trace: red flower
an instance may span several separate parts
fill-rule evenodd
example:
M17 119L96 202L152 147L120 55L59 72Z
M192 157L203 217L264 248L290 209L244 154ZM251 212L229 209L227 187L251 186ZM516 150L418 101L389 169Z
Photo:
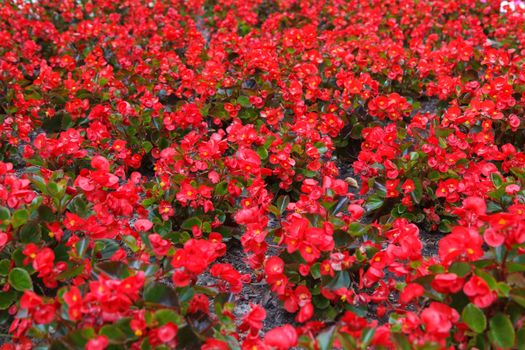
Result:
M438 292L447 294L456 293L461 290L463 286L464 280L453 273L446 273L444 274L437 274L431 284L432 288Z
M103 350L107 347L109 343L108 340L106 336L96 336L98 337L89 340L86 345L86 350Z
M39 277L47 276L47 275L51 274L54 266L55 253L51 249L46 247L41 250L37 253L35 258L33 261L32 265L35 270L39 272Z
M159 256L163 256L167 255L168 252L171 247L171 243L167 240L162 238L163 237L156 233L149 235L148 238L152 246L154 253Z
M110 168L110 164L108 160L105 158L101 156L94 156L91 161L91 165L94 169L99 170L105 172L109 172Z
M304 241L299 244L299 251L304 260L308 263L312 263L317 260L320 256L320 252L319 249L310 243L306 241Z
M139 219L135 221L134 225L137 230L143 232L149 231L153 226L153 223L150 221L146 219Z
M489 227L484 231L483 236L484 239L487 244L491 247L496 247L500 246L505 242L506 236L504 233L491 227Z
M201 350L227 350L231 349L231 348L227 342L220 340L212 338L208 338L205 343L201 346Z
M71 289L64 293L63 298L65 302L68 307L68 315L70 319L74 321L79 320L81 315L82 297L78 288L76 287L71 287Z
M296 321L302 323L307 321L313 317L314 312L314 308L312 303L308 303L306 304L300 308L299 312L296 317Z
M196 313L199 311L204 313L205 314L209 314L209 304L210 304L209 300L207 296L203 294L195 294L190 302L188 309L188 313Z
M364 212L363 206L355 204L350 204L348 207L348 211L352 219L353 220L357 221L358 220L363 216Z
M456 202L459 200L459 196L458 191L459 181L455 179L449 179L445 181L440 183L436 191L436 196L439 198L446 198L447 202L452 203Z
M405 194L413 192L415 188L415 184L414 184L413 180L409 179L403 183L401 187L403 191Z
M48 236L55 239L60 242L64 234L62 229L60 223L56 222L52 223L47 223L46 226L47 226L49 231Z
M198 193L199 195L198 190L193 187L189 182L186 181L181 184L181 187L179 191L176 196L177 200L183 204L184 205L185 205L190 201L197 199Z
M273 276L281 274L284 272L284 263L282 259L276 256L272 256L266 261L265 268L265 272L267 276Z
M36 324L47 324L51 323L55 319L56 313L56 306L53 304L45 304L35 309L32 315L34 320Z
M82 229L85 224L83 219L77 215L69 212L68 211L65 215L66 217L63 222L67 229L75 231L75 230L79 230Z
M397 188L399 184L400 180L398 179L394 180L386 180L385 187L386 185L386 197L389 198L393 198L398 196L399 194L399 192Z
M241 325L239 326L239 330L243 331L250 330L250 334L256 335L263 326L263 322L266 317L266 311L260 305L250 304L251 310L243 316Z
M485 215L486 211L486 205L485 200L479 197L467 197L463 202L462 208L467 212L470 213L480 216Z
M252 223L256 223L258 220L260 214L260 210L257 206L249 208L243 209L242 209L237 212L234 217L235 221L239 224L246 225Z
M239 149L238 154L239 166L245 175L249 174L256 174L260 172L260 168L261 160L258 154L254 151L250 149L244 148L240 150Z
M213 265L210 272L212 276L222 279L230 285L230 291L233 293L239 293L242 289L243 284L242 282L246 280L250 276L242 276L232 265L228 263L218 264Z
M167 343L172 341L175 337L179 328L173 323L170 322L162 326L157 329L157 336L162 343Z
M20 307L30 310L34 309L41 305L43 303L42 298L35 293L31 291L26 290L22 296L20 300Z
M191 274L189 273L185 270L178 269L173 272L172 280L175 286L180 287L184 287L189 285L191 281Z
M463 287L463 291L469 298L474 304L480 308L484 308L490 306L497 298L497 294L490 289L486 281L479 277L474 275Z
M175 268L184 267L190 272L196 274L203 273L210 264L214 260L223 253L221 248L225 246L223 243L215 243L204 240L190 239L184 244L184 248L177 251L173 257L172 264Z
M461 259L472 261L480 258L483 254L482 245L483 241L479 233L473 229L459 226L453 228L452 232L441 240L439 243L439 255L443 263L447 265L456 260Z
M2 232L0 232L0 253L9 241L9 237L6 233Z
M458 312L454 309L444 304L436 302L432 302L429 307L423 310L421 314L421 319L425 327L425 331L432 335L446 337L454 324L459 321L459 316Z
M415 283L411 283L407 285L406 285L401 294L399 299L402 304L406 304L410 302L411 300L420 296L424 294L424 288L419 284Z
M286 350L292 348L297 345L298 336L297 332L293 326L287 324L283 326L275 328L267 332L264 338L264 343L275 348L279 350Z
M350 311L346 311L341 318L341 320L343 323L343 327L340 328L344 332L358 337L363 328L367 327L368 321L364 318L360 317L354 313Z
M161 215L161 216L164 221L168 221L170 217L175 215L175 211L171 205L167 202L165 201L161 201L159 204L159 208L158 210Z

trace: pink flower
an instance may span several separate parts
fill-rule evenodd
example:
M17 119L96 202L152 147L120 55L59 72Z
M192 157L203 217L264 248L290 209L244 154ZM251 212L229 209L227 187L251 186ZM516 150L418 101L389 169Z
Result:
M146 219L140 219L136 221L134 225L137 230L143 232L149 231L152 228L153 224L152 222Z

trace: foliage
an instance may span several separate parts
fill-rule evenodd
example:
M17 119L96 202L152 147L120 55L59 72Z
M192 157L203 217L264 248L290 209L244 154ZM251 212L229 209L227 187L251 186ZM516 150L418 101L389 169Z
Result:
M525 203L524 102L525 20L520 10L499 14L499 1L359 1L231 0L24 1L7 0L0 4L0 322L6 330L1 349L53 348L131 349L368 349L514 348L525 343ZM235 311L245 284L265 283L296 321L263 331L267 311L254 303L241 317ZM232 241L240 241L252 272L245 275L223 259ZM442 235L436 252L424 252L423 229ZM344 162L353 167L357 179L344 179L337 166ZM214 283L202 284L204 276Z

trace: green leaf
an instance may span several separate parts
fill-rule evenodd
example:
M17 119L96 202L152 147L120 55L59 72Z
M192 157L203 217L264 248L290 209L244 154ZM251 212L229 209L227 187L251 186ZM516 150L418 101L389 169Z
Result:
M463 277L467 275L471 270L471 268L469 264L464 262L455 262L450 266L449 271L449 272L454 273L459 277Z
M320 350L329 350L333 349L333 344L334 338L335 332L334 334L335 327L331 326L333 327L331 327L325 331L324 331L317 336L317 340L319 347Z
M411 192L411 196L415 203L418 204L419 204L422 198L423 194L423 187L421 182L419 178L412 178L412 179L414 183L414 191Z
M161 326L170 322L175 324L178 325L182 324L182 317L175 312L175 311L168 309L162 309L155 312L154 317L159 323Z
M102 262L95 265L94 269L98 272L104 273L106 275L112 278L124 279L130 276L130 273L128 265L122 262L118 261L105 261L107 262Z
M525 328L521 328L517 333L517 340L518 350L525 350Z
M16 266L24 266L23 262L26 258L26 257L23 253L21 248L16 248L11 254L11 261L13 261L14 262Z
M515 342L515 331L511 321L507 315L499 313L490 319L490 323L489 336L493 344L497 346L505 349L512 348Z
M145 152L148 153L150 152L153 147L152 143L148 141L144 141L142 144L142 146Z
M495 290L497 287L497 282L493 276L487 272L483 270L479 269L476 269L475 273L480 277L485 280L491 290Z
M290 200L289 196L281 196L277 199L276 203L276 207L278 208L280 214L282 215L286 210L290 201Z
M341 271L337 273L337 274L326 286L327 289L333 290L337 290L341 288L348 288L350 284L350 277L347 271Z
M499 297L508 297L511 287L507 284L504 282L498 282L497 285L496 291Z
M67 208L72 212L78 215L83 218L85 218L89 215L90 211L86 201L80 197L75 197L68 206Z
M219 183L215 186L215 191L214 191L216 195L224 195L228 193L228 183L224 181Z
M178 298L180 303L183 303L187 302L191 300L195 294L194 289L190 287L186 287L184 288L180 288L177 290L178 294Z
M144 292L144 301L152 303L164 305L168 307L178 307L178 296L175 290L171 287L167 285L155 282L152 282L145 287Z
M89 246L89 241L91 241L87 238L85 237L81 239L75 244L75 246L78 257L83 258L86 253Z
M202 229L203 232L206 233L211 233L212 231L212 227L210 223L211 222L203 222Z
M267 210L275 216L275 217L280 218L281 214L278 208L274 205L269 205L267 209L269 209Z
M310 269L310 273L314 279L318 279L321 278L320 269L320 263L316 263L312 265Z
M364 125L357 123L352 126L352 129L350 133L351 138L356 139L360 139L361 137L362 130L364 129Z
M237 103L241 105L243 107L248 108L252 106L249 100L249 98L250 97L242 95L244 96L239 96L237 99Z
M498 188L503 184L503 180L499 174L497 173L491 173L490 176L492 182L496 188Z
M20 233L20 239L22 243L36 243L40 241L41 237L41 230L40 225L37 224L33 222L31 222L26 224L21 228Z
M181 228L187 230L193 230L191 229L195 226L198 226L200 229L202 225L202 221L197 217L192 217L187 219L181 224Z
M404 350L408 350L412 349L412 347L408 339L405 334L399 333L394 333L393 336L395 340L396 345L398 345L394 348Z
M323 296L321 295L314 295L312 298L313 305L317 308L315 309L325 309L330 306L330 301Z
M58 184L54 182L49 182L47 186L49 194L56 198L60 198L64 195L65 187Z
M260 158L264 160L264 159L268 158L268 153L267 149L261 146L262 147L258 147L257 152Z
M524 272L525 270L525 264L516 263L512 262L510 262L507 264L507 268L509 273L520 272Z
M28 211L24 209L20 209L15 212L12 219L12 226L15 228L17 228L25 224L27 221L29 217L29 215Z
M362 349L366 349L369 347L368 346L372 340L376 330L375 328L366 328L363 330L362 337L361 347Z
M17 298L17 292L13 289L11 289L6 292L4 292L0 293L0 310L4 310L10 307Z
M325 143L321 142L317 142L313 145L317 148L318 151L321 155L327 152L328 150L328 149Z
M126 335L124 331L120 329L121 328L116 325L106 325L101 328L99 332L101 335L105 335L109 340L120 342L127 340L128 337Z
M370 212L378 209L382 207L384 203L384 198L382 198L376 194L374 194L369 197L365 205L365 208L367 212Z
M60 131L61 131L61 127L63 115L63 113L57 113L51 118L45 118L42 124L42 129L46 131L48 134L53 133Z
M21 291L27 290L33 288L32 280L29 274L25 269L21 268L15 268L11 270L8 276L8 280L11 286L16 290Z
M446 137L455 131L454 130L453 128L436 128L435 131L435 135L439 137Z
M487 321L485 315L480 309L470 302L463 310L462 315L462 319L467 325L470 329L477 333L481 333L486 329Z
M127 245L127 247L131 249L134 253L138 251L140 248L138 247L136 239L131 235L126 235L122 237L122 241Z
M106 239L102 240L98 240L97 243L102 243L103 247L99 250L95 251L94 249L91 255L100 253L101 255L101 259L108 259L114 255L114 254L120 247L119 243L115 240L111 239Z
M355 237L362 236L366 233L368 229L366 226L359 222L352 222L348 227L348 232L350 235Z
M488 201L487 202L487 213L494 213L498 212L503 211L503 207L495 202L490 200Z
M41 205L38 209L38 215L40 220L47 222L51 222L55 220L56 218L55 214L53 213L52 209L45 205Z
M7 259L3 259L1 260L0 261L0 276L7 276L9 271L10 261Z
M1 206L0 207L0 221L4 221L9 220L10 216L10 212L8 208Z
M525 288L515 288L510 292L510 296L512 300L520 305L525 308Z
M81 264L73 268L69 268L64 271L56 276L56 279L60 281L65 281L77 276L83 272L85 268L85 264Z

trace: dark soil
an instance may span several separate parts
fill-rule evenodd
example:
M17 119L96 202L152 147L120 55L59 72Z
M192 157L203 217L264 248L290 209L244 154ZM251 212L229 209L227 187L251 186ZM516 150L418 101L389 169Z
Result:
M252 278L252 283L244 285L243 289L238 297L235 312L237 317L243 315L250 310L250 303L261 305L267 312L263 330L263 332L285 324L294 322L294 315L287 312L283 309L281 303L271 291L268 285L264 280L257 282L256 277L251 268L246 264L244 260L246 256L239 241L235 240L231 240L228 244L227 254L219 260L232 264L241 274L249 273Z
M266 311L266 317L263 328L263 332L285 324L294 324L294 315L285 311L280 301L271 291L268 284L263 280L258 283L256 274L245 262L246 255L240 243L237 239L231 239L227 244L226 254L217 260L218 263L229 263L234 266L236 270L243 274L250 274L251 278L251 283L244 284L241 293L234 295L234 300L236 304L234 312L235 316L240 319L251 309L250 304L257 304L263 307ZM214 285L216 281L208 272L199 276L198 284L204 286Z

